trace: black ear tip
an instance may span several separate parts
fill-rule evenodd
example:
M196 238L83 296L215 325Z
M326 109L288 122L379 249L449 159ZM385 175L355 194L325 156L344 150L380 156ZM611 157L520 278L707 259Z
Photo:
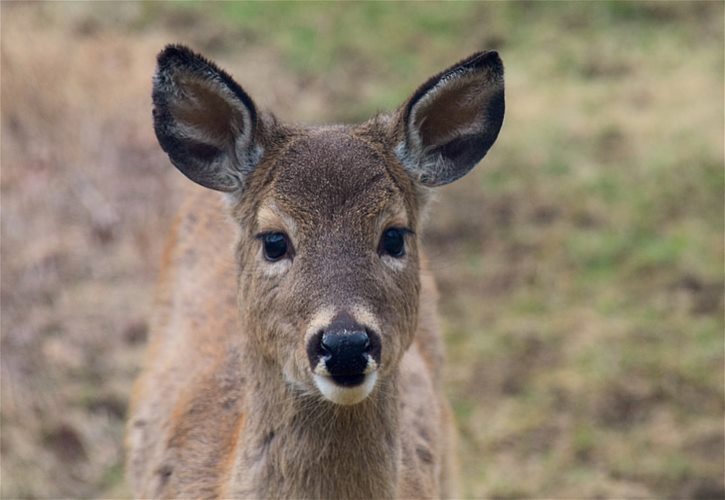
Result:
M179 63L184 64L196 59L200 59L202 57L187 47L180 44L168 44L157 56L157 62L160 67L165 67Z
M497 51L492 50L490 51L485 51L476 53L470 57L463 65L469 68L482 69L486 69L495 75L502 76L504 72L503 63Z
M503 64L499 54L495 49L490 51L483 52L483 56L489 65L503 66Z

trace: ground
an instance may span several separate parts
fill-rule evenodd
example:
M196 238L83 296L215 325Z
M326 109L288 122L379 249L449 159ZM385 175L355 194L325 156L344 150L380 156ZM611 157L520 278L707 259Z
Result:
M446 388L456 413L466 497L628 497L725 498L723 267L724 243L723 2L697 2L301 4L23 3L1 3L1 317L1 497L125 497L130 494L123 477L123 430L130 387L142 360L161 245L183 181L156 144L151 125L150 81L156 53L168 42L184 42L220 61L261 105L285 119L302 122L356 121L397 104L430 75L480 48L497 48L506 64L507 114L499 140L479 167L463 181L441 189L424 237L442 293L441 309L448 353Z

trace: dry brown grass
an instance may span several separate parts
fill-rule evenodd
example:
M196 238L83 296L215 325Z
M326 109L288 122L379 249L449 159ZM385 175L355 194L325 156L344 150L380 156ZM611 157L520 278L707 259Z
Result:
M159 36L132 38L111 29L90 30L81 16L61 25L57 20L59 6L2 4L2 51L2 407L2 497L96 495L117 482L127 395L145 335L145 321L158 252L158 234L162 234L169 207L169 173L156 167L163 159L154 141L148 117L150 102L148 76L153 70L153 53L165 40Z

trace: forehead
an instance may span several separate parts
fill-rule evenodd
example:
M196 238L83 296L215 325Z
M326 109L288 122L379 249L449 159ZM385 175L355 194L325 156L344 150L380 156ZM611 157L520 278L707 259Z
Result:
M373 146L361 139L341 130L320 130L295 140L276 160L271 186L274 199L282 208L302 217L317 218L336 218L341 216L372 217L396 204L403 208L404 201L401 190L388 170L385 159Z

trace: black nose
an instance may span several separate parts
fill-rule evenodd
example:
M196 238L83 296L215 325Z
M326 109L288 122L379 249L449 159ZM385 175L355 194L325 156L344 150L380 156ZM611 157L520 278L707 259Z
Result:
M362 374L368 363L367 353L370 347L370 338L365 330L354 331L342 330L334 331L327 330L322 334L320 345L320 352L325 363L327 369L333 377L357 375Z
M365 380L365 371L371 361L376 367L380 364L381 346L381 337L373 330L365 327L357 322L349 315L345 313L339 313L327 327L319 331L309 339L307 346L307 353L312 371L319 375L329 375L338 384L344 386L356 386Z

